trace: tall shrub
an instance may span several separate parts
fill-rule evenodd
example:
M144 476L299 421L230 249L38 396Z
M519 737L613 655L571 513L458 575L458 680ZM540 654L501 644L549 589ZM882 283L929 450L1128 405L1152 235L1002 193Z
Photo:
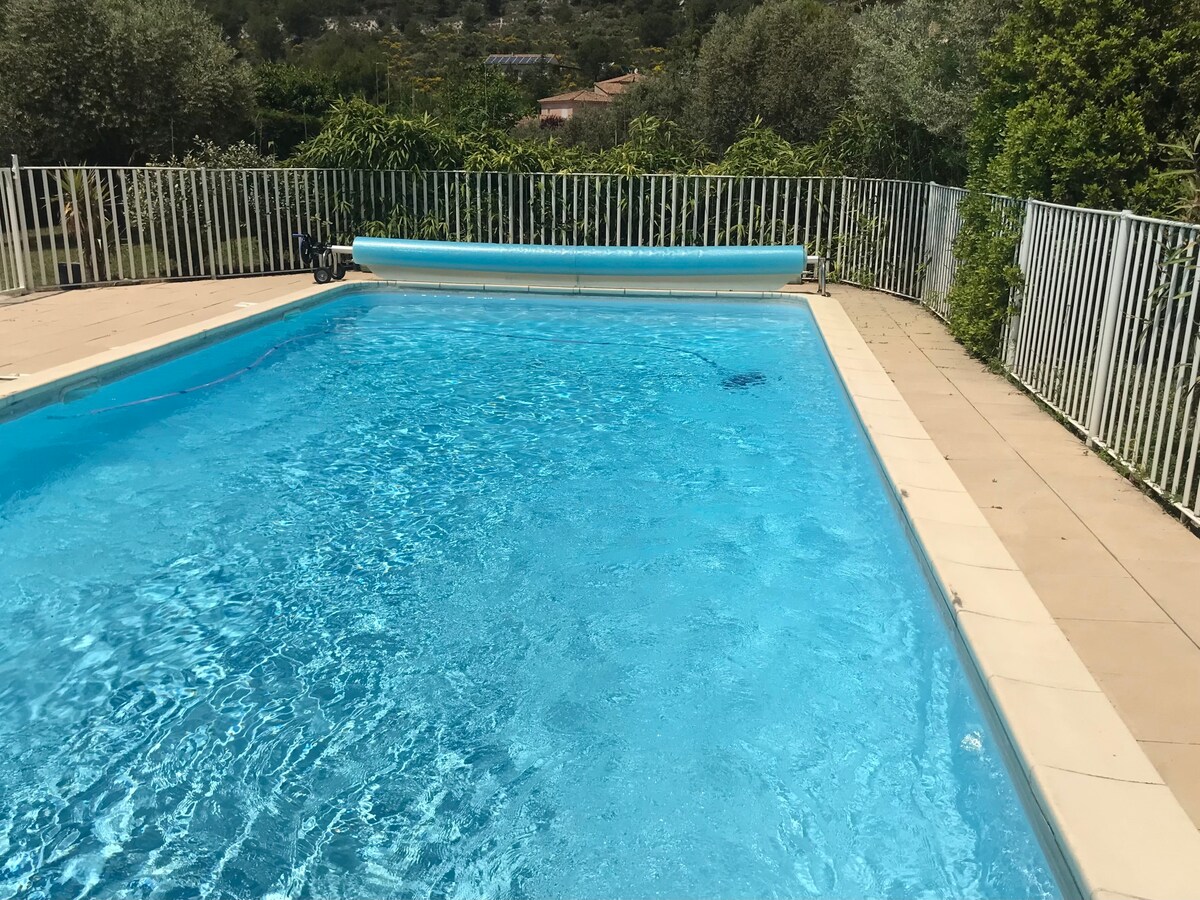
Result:
M1129 207L1142 212L1161 212L1170 195L1152 174L1164 164L1162 143L1189 129L1200 116L1200 0L1024 0L1002 28L985 59L984 88L977 105L972 132L972 167L978 187L1014 195L1109 208Z
M190 144L195 135L221 140L231 139L247 129L253 89L248 68L234 61L234 53L216 25L187 0L9 0L0 30L0 121L13 149L47 163L53 161L123 164L172 154Z
M1177 188L1158 174L1167 164L1165 144L1200 118L1200 0L1021 0L985 55L982 89L971 130L971 187L976 190L1106 208L1128 207L1147 213L1167 213L1177 198ZM1013 237L976 198L965 209L963 229L956 250L962 268L950 298L952 328L968 347L981 356L997 355L1012 279Z
M841 108L850 92L855 45L848 15L840 8L814 0L770 0L738 17L721 16L704 40L699 53L689 119L698 125L701 137L717 150L730 146L744 127L759 119L788 140L806 142L815 140Z

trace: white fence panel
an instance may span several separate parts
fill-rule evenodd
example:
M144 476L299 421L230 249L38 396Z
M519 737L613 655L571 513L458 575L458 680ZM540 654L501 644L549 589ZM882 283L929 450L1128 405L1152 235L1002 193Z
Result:
M1200 405L1200 228L1134 216L1131 221L1126 266L1113 292L1115 326L1111 353L1089 437L1131 469L1142 481L1200 521L1200 423L1197 416Z
M1021 383L1083 431L1086 427L1092 384L1100 339L1104 292L1113 264L1113 249L1119 215L1031 201L1022 235L1021 258L1024 280L1014 317L1009 324L1005 360L1006 367Z
M287 272L302 268L293 234L306 231L318 239L348 240L355 234L497 243L659 246L805 244L815 256L838 243L837 220L844 179L712 176L513 173L446 171L360 171L293 169L206 170L193 168L27 167L17 172L17 187L31 213L29 266L34 286L84 285ZM863 264L879 271L878 286L903 293L916 283L916 270L906 262L907 247L919 244L924 186L890 182L882 228Z
M948 296L957 272L957 258L954 253L954 245L962 226L960 207L962 201L968 194L967 190L930 184L925 225L925 253L924 260L925 272L921 302L944 321L949 318Z
M1200 269L1200 228L1185 224L1031 201L1022 236L1021 258L1024 286L1009 331L1004 364L1015 378L1145 484L1193 520L1200 522Z
M22 199L14 184L15 176L13 170L3 169L0 173L0 294L21 294L27 289L26 262L24 257L23 230L20 223L20 206Z
M841 184L834 276L839 280L913 299L921 298L923 290L927 208L930 188L928 184L893 180L843 178Z

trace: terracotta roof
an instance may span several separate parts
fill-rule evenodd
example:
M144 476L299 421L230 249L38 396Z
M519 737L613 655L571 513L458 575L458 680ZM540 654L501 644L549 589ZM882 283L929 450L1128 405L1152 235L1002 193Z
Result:
M644 76L637 72L636 72L604 80L596 83L595 88L599 91L612 95L622 93L627 87L644 79Z
M611 102L612 95L591 89L582 89L568 92L540 99L539 104L562 102L605 103Z
M569 92L541 99L537 102L541 104L556 102L606 103L611 101L612 97L623 92L627 87L644 79L640 73L636 72L594 83L594 87Z

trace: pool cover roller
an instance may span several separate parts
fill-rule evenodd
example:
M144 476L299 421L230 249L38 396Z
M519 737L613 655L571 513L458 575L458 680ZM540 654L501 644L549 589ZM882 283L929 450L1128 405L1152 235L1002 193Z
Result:
M356 237L352 247L354 261L384 280L490 285L601 288L703 290L776 290L803 274L807 260L804 246L738 247L619 247L523 245Z

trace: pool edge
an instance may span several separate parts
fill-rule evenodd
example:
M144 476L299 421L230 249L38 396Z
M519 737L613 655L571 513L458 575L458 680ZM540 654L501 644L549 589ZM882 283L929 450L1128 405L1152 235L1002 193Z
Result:
M311 286L249 306L93 354L25 376L21 381L0 382L0 423L17 418L182 355L347 294L363 292L405 290L575 296L607 298L634 296L744 300L773 299L788 303L802 302L797 294L774 291L717 291L619 288L597 289L570 287L494 285L473 283L380 280L372 279Z
M1126 896L1152 900L1200 896L1200 835L992 528L838 302L832 298L804 295L838 374L940 591L949 621L957 631L1040 810L1082 896L1097 900Z
M96 388L200 348L272 322L362 287L362 282L348 282L335 285L316 285L196 322L146 338L115 346L100 352L34 373L19 382L0 383L0 423L22 416L41 408L69 399L70 395Z

